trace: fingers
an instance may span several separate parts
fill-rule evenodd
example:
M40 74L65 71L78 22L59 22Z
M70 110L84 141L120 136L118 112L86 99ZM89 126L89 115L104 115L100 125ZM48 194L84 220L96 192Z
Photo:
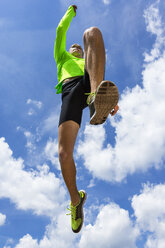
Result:
M76 5L72 5L74 9L75 13L76 13L77 10L77 6Z
M76 5L72 5L73 7L77 9L77 6Z
M114 116L117 112L119 110L119 106L117 104L114 109L113 111L112 109L111 116Z

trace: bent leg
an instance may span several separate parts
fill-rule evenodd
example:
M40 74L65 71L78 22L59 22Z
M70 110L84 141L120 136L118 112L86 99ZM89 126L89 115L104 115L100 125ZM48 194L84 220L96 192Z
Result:
M79 194L77 189L76 180L76 169L73 157L73 151L79 128L79 126L76 122L72 121L66 121L59 126L59 159L61 166L62 173L64 180L69 192L72 204L72 205L76 205L79 201Z
M89 74L91 86L91 92L95 92L99 84L104 80L105 64L105 52L104 43L101 32L100 31L97 27L93 27L88 29L84 32L83 40L84 44L85 58L85 67Z
M89 97L88 103L90 110L90 124L95 125L101 124L105 122L110 112L111 113L115 113L114 108L117 110L116 106L118 102L119 98L119 93L117 88L114 83L107 80L103 81L104 79L105 65L105 53L104 42L100 31L97 27L88 28L84 33L83 39L84 43L85 59L85 66L90 78L91 92L96 94L91 94Z

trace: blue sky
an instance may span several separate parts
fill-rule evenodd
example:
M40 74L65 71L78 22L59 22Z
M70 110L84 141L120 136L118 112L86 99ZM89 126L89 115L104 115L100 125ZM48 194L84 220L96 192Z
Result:
M0 126L0 248L64 248L71 247L82 248L86 247L107 248L160 248L165 247L165 224L164 220L165 190L164 174L165 170L165 133L164 129L165 119L164 115L165 109L164 93L165 89L165 19L164 15L165 5L164 0L131 0L127 1L121 0L80 1L60 0L53 1L35 0L0 0L0 108L1 121ZM66 216L69 197L61 175L58 159L58 120L61 102L61 95L56 95L54 87L57 82L57 71L53 55L53 51L57 25L70 4L76 4L78 8L76 16L73 20L67 34L67 49L75 42L82 44L82 36L85 29L91 26L97 26L101 29L105 44L107 59L105 77L118 85L120 94L120 110L114 118L110 117L104 125L94 127L89 125L89 110L85 108L81 129L78 136L74 153L77 170L77 183L79 189L86 189L88 196L85 206L85 222L82 231L77 235L73 234L70 227L70 217Z

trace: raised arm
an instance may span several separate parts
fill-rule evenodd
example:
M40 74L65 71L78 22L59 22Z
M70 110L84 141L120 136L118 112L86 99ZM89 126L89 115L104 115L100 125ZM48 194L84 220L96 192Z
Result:
M76 14L77 5L73 5L71 6L70 6L65 14L61 20L56 30L56 37L54 49L54 57L56 61L56 63L58 62L66 48L65 49L66 43L66 34L71 22L73 18Z

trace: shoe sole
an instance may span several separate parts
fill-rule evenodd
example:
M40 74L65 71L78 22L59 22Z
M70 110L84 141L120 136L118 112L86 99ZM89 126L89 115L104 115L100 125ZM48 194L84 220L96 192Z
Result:
M105 122L108 116L117 104L119 100L119 94L117 86L112 82L110 81L102 81L98 88L97 89L95 98L94 103L95 112L94 113L90 120L90 124L93 125L97 125L101 124Z
M73 229L71 230L75 233L81 232L80 231L82 228L84 221L84 216L83 207L87 198L87 193L83 190L79 190L82 191L84 194L84 199L82 205L82 223L81 224L77 230L73 230Z

